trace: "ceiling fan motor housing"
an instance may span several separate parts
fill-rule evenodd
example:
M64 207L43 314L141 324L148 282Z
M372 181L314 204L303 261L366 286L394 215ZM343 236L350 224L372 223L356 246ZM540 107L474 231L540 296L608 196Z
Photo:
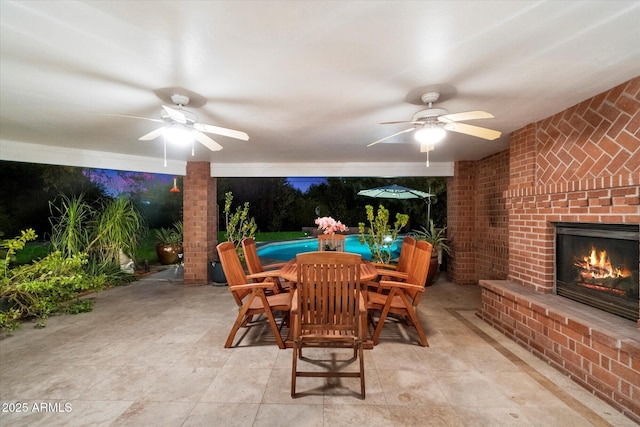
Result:
M179 94L173 94L171 97L172 102L176 105L180 106L184 106L188 104L189 102L189 97L185 95Z
M412 121L428 121L431 119L435 119L439 116L448 114L448 111L446 109L436 108L431 108L423 110L416 112L413 116Z

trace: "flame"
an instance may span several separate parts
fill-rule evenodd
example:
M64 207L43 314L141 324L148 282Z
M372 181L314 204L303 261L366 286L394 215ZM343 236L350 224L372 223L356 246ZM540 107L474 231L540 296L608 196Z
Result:
M630 275L630 271L626 268L614 267L611 262L605 249L598 252L595 247L592 247L591 254L576 259L575 265L580 268L582 277L585 278L597 279L616 278L623 278Z

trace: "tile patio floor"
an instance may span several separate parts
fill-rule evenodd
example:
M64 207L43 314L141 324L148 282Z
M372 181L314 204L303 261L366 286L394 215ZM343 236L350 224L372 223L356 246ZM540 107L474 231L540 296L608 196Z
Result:
M456 285L446 281L442 274L421 300L420 315L431 347L419 347L414 330L388 324L378 346L365 352L367 398L363 401L354 396L359 389L358 379L342 379L323 388L324 378L299 378L297 390L307 394L294 400L290 397L291 349L278 350L269 328L258 325L243 336L238 346L227 350L222 346L238 310L225 286L184 287L179 270L171 269L147 277L128 286L107 290L93 296L96 304L92 313L51 318L45 329L37 330L28 325L0 342L0 426L326 426L630 426L636 424L482 322L474 314L480 303L479 287ZM26 404L27 412L16 412L16 402ZM329 361L337 355L328 349L323 356Z

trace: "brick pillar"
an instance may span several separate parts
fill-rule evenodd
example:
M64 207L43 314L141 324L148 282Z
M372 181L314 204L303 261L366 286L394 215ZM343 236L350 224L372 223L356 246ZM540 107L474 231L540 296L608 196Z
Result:
M450 261L447 265L448 278L456 284L478 284L478 279L476 271L476 257L474 245L474 236L476 193L476 184L475 180L476 170L476 162L466 161L455 162L454 169L454 176L448 179L447 184L447 235L450 242L451 254Z
M209 282L208 271L209 262L213 257L217 243L217 227L216 178L210 177L210 162L187 162L186 175L183 181L184 190L183 203L184 239L183 245L184 249L184 285L204 285Z

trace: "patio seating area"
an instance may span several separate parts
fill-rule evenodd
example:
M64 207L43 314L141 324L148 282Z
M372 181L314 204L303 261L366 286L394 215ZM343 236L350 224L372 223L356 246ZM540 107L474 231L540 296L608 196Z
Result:
M416 329L387 323L377 345L364 353L367 389L365 401L358 398L360 383L357 378L343 378L320 385L325 379L299 378L298 383L299 398L290 398L292 349L279 349L268 323L238 332L233 349L223 346L239 310L226 286L184 286L181 269L170 268L123 287L113 288L88 297L96 300L93 313L52 317L44 329L33 329L29 324L0 342L0 425L5 426L146 426L195 426L212 425L263 426L286 425L325 426L356 425L379 426L493 426L497 425L542 426L632 426L632 421L481 321L475 314L480 304L479 286L459 286L447 281L442 273L421 299L418 313L431 347L421 347ZM328 364L341 359L342 352L334 349L318 349Z

